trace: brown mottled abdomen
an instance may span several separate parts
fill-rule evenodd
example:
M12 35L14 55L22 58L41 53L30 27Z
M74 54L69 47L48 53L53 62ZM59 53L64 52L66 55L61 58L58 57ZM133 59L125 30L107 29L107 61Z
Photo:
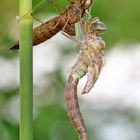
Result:
M72 73L71 73L66 84L66 102L68 114L71 121L74 126L75 130L78 132L80 139L81 140L86 140L86 130L82 116L82 114L81 114L78 102L77 91L78 80L79 81L76 77L74 77Z

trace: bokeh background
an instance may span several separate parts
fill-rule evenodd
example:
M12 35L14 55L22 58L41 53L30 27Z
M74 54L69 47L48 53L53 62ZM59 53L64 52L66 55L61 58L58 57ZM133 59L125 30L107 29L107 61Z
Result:
M86 81L86 77L82 78L78 86L78 93L80 105L87 129L89 140L140 140L140 58L140 9L139 11L140 4L140 0L119 0L115 1L95 0L92 9L91 14L94 16L99 16L102 21L107 25L107 31L102 36L106 43L106 52L105 56L106 62L99 78L92 91L87 95L82 96L80 93ZM79 47L73 42L59 33L48 41L35 47L33 51L34 53L34 112L34 140L79 140L70 122L66 112L64 92L65 83L71 68L78 56ZM18 24L16 21L16 16L18 16L18 0L3 0L0 5L0 140L19 140L19 62L18 51L9 51L8 48L13 45L16 40L18 40ZM45 9L40 13L37 16L40 20L45 21L59 14L64 9L60 8L56 8L48 3ZM56 0L56 2L64 6L68 6L69 4L67 0ZM33 0L33 6L35 6L41 0ZM35 26L41 24L35 20L34 23Z

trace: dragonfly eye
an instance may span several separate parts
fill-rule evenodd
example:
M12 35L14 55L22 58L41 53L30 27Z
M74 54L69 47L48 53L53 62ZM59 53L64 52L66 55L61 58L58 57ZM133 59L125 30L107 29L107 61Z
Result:
M101 22L99 23L95 23L94 25L94 29L97 31L103 31L103 33L106 29L105 24Z
M91 25L91 31L94 32L103 33L106 29L106 27L104 23L100 21L98 17L95 18L91 21L92 25L91 23L92 27Z

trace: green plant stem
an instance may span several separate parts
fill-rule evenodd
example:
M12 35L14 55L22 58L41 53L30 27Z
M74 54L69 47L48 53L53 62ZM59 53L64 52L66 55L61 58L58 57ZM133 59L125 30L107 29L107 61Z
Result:
M32 60L32 24L33 20L31 15L26 13L30 13L32 10L32 0L20 0L19 3L19 9L20 21L19 25L20 33L20 38L19 42L20 48L19 55L20 53L20 140L33 140L33 83Z

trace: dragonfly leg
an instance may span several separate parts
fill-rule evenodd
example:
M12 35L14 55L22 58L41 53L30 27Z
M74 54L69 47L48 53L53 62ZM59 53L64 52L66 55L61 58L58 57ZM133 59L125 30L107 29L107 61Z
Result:
M72 36L70 36L70 35L63 31L61 31L62 34L68 38L74 41L79 44L81 44L80 40L77 40L76 37Z

